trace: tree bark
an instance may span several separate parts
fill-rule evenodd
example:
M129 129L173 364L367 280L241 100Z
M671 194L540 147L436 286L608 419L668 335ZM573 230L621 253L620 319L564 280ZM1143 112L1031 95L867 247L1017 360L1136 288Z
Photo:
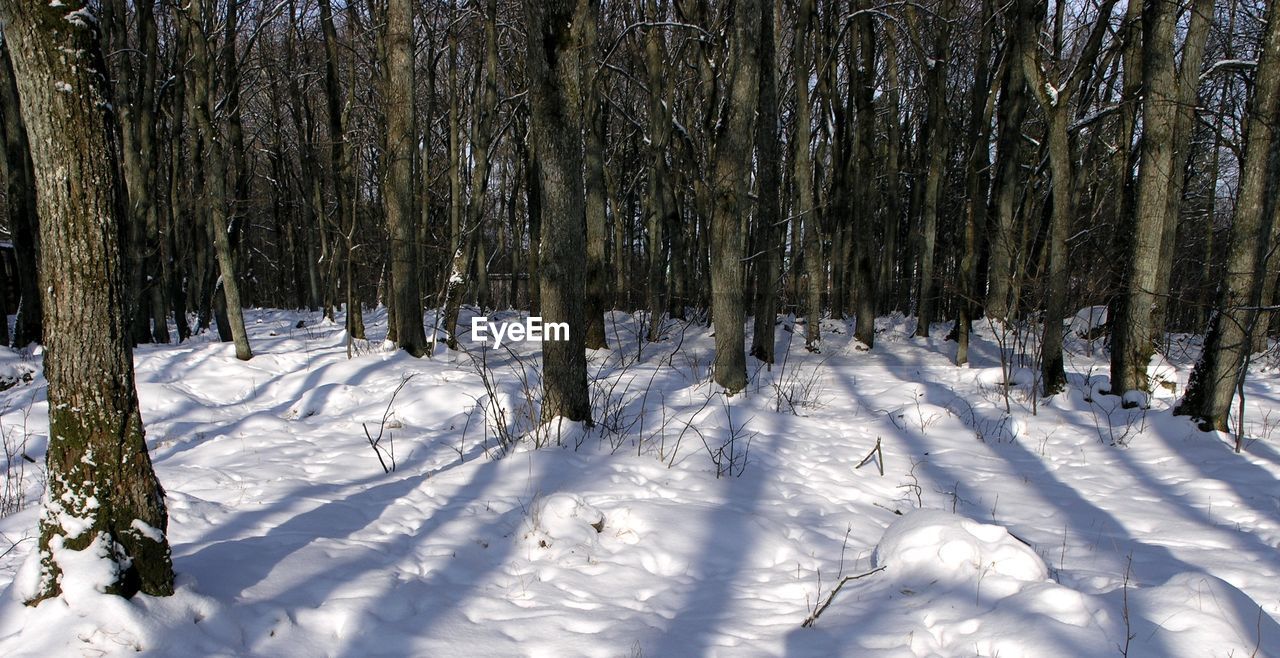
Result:
M32 151L39 214L48 220L41 222L41 279L47 328L45 374L49 382L50 438L46 460L48 488L39 541L40 582L36 591L26 593L30 604L59 595L68 552L94 551L113 563L107 592L127 596L140 592L158 596L172 594L174 576L168 543L164 495L148 456L135 388L130 343L121 310L125 292L119 228L125 211L106 88L106 70L91 9L78 0L67 0L55 7L39 0L3 0L0 9L14 61L21 105L32 142L41 146Z
M810 144L812 137L809 85L811 56L808 46L814 11L813 0L801 0L798 7L792 57L793 84L795 99L793 174L797 201L794 215L803 225L804 270L807 278L805 311L806 319L805 344L807 351L821 352L822 291L825 286L826 270L822 246L822 235L814 200L813 185L813 168Z
M211 229L227 316L237 358L248 361L253 355L244 325L239 286L228 228L226 167L223 141L213 121L210 96L211 90L210 78L212 62L208 50L208 39L204 29L206 6L214 0L193 0L186 9L192 58L192 98L195 129L202 135L207 151L207 199L210 209Z
M596 19L599 7L596 0L523 0L527 21L527 63L532 136L540 165L539 177L545 213L541 223L541 312L545 323L568 323L568 338L543 342L543 402L541 415L544 422L560 417L567 420L592 422L587 386L585 348L585 316L581 287L585 277L585 232L582 125L581 34L573 24Z
M1165 0L1145 0L1143 9L1142 70L1143 87L1141 157L1138 176L1136 205L1131 231L1125 231L1125 242L1128 247L1111 330L1111 392L1119 396L1131 390L1149 391L1147 367L1154 348L1156 329L1152 323L1152 310L1156 303L1156 283L1162 236L1171 221L1167 196L1174 173L1174 132L1178 98L1173 43L1177 20L1177 7Z
M1257 311L1249 308L1255 304L1260 286L1258 276L1263 248L1269 246L1264 218L1268 178L1273 175L1269 162L1276 131L1273 122L1280 109L1280 11L1273 5L1269 10L1256 73L1235 215L1228 238L1226 270L1220 287L1217 308L1211 317L1202 352L1189 381L1186 394L1174 413L1198 418L1205 430L1226 431L1237 382L1244 376L1244 361L1250 347L1249 330L1256 321Z
M874 216L879 205L874 178L874 159L873 152L875 113L874 103L877 44L870 0L860 0L856 8L864 13L855 18L853 36L858 48L859 59L854 67L851 82L856 125L853 136L854 192L855 198L850 200L849 206L854 215L853 274L855 301L855 339L868 348L874 347L878 284L877 277L879 271L874 256L877 246Z
M944 0L933 53L927 64L926 83L928 103L927 117L928 129L928 164L922 202L919 265L920 278L916 336L927 337L934 317L934 309L936 305L934 275L939 202L950 144L950 137L946 119L947 75L951 36L950 22L955 6L954 0Z
M413 26L414 6L412 0L389 0L387 5L386 46L387 67L386 106L387 138L383 192L388 230L391 237L391 269L392 297L396 312L398 347L418 358L427 352L416 253L413 172L416 135L414 128L414 65Z
M726 102L718 122L719 130L715 140L712 169L711 264L712 303L714 308L715 342L714 381L732 395L745 388L747 383L744 342L745 296L743 268L744 238L741 221L749 207L747 184L751 175L754 120L759 98L760 34L760 0L737 0L731 34Z
M14 346L20 347L43 342L42 304L37 272L39 252L36 190L26 127L21 115L18 91L8 46L0 39L0 132L3 136L4 152L3 172L6 183L6 207L15 251L20 299L13 337Z
M759 122L756 128L756 149L759 166L757 174L757 209L755 215L755 281L754 326L750 354L766 364L775 363L775 331L777 311L777 291L782 268L782 257L785 246L785 221L780 218L781 172L779 164L781 137L778 126L777 65L774 6L769 2L761 2Z

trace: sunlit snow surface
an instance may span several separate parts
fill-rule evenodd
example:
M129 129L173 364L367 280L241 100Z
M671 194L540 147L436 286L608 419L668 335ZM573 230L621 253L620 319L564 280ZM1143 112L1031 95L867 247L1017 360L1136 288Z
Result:
M563 425L561 445L534 450L522 443L498 459L497 435L484 412L493 402L468 355L416 359L381 349L385 314L366 313L373 347L358 344L350 361L341 327L304 312L249 312L255 359L237 362L232 346L202 336L182 345L139 348L136 357L141 405L156 469L166 489L179 592L171 598L114 599L74 582L64 598L24 608L10 584L34 545L40 479L37 466L26 464L27 508L0 521L0 656L94 655L421 656L1108 656L1153 656L1280 656L1280 433L1280 380L1265 357L1247 383L1246 453L1168 412L1176 391L1159 385L1149 411L1124 409L1106 391L1106 356L1100 341L1069 340L1070 391L1032 407L1033 368L1015 368L1006 417L998 345L1019 339L979 321L968 369L951 366L954 342L910 337L912 321L883 318L874 351L856 350L843 323L826 323L823 354L808 354L797 334L778 327L779 365L767 372L751 359L752 386L726 402L706 383L714 339L704 326L671 325L662 344L639 344L633 318L615 313L608 324L614 350L590 353L597 428L586 434ZM38 360L4 350L0 371L36 370L35 379L0 393L4 433L30 433L27 453L42 462L48 413ZM527 415L520 379L537 388L537 345L517 343L487 356L507 420L519 432ZM1180 395L1197 345L1184 337L1153 367ZM398 468L384 475L361 424L376 436L392 393L408 373L387 424ZM741 477L717 477L712 458L732 434ZM799 625L843 577L881 568L847 584L811 629ZM855 470L881 439L884 476L875 459Z

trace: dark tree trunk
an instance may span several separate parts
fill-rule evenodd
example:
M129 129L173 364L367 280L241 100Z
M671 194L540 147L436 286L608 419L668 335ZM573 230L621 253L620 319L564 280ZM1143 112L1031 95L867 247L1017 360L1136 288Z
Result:
M387 6L386 47L387 67L386 103L387 141L385 161L386 171L383 190L392 255L391 277L393 304L396 310L398 346L416 357L425 354L427 345L423 324L423 313L416 256L413 165L416 135L414 128L414 67L413 24L414 6L412 0L389 0Z
M755 217L755 246L753 255L755 276L754 327L750 354L766 364L775 363L775 330L777 310L777 290L781 274L785 232L785 223L780 217L781 170L779 165L781 136L778 128L777 68L774 27L774 6L766 1L761 7L759 120L756 130L756 147L759 166L757 177L758 202Z
M793 145L793 173L797 204L793 215L803 223L803 246L804 270L807 278L804 310L806 318L805 346L811 352L819 352L821 348L822 291L825 286L826 267L823 255L821 230L813 192L813 168L810 143L812 134L809 86L811 55L808 46L814 10L813 0L800 0L797 16L792 58L793 87L795 96L795 123Z
M45 356L50 414L50 440L46 460L49 502L40 521L40 579L37 591L25 593L30 604L59 595L64 565L58 560L63 551L94 551L115 564L107 592L128 596L140 591L154 596L172 594L174 576L168 543L164 493L151 467L138 407L129 339L121 312L125 290L119 228L125 211L105 83L106 71L91 10L77 0L68 0L54 7L38 0L3 0L0 9L5 25L5 40L11 44L23 114L33 143L43 145L32 153L39 214L52 221L41 222L41 277L48 332Z
M39 251L36 190L31 156L28 146L27 131L21 115L17 88L8 46L0 40L0 131L3 135L4 151L3 171L6 182L6 204L17 264L17 286L20 293L20 301L13 337L14 346L20 347L43 342L42 302L37 274Z
M539 177L545 213L541 223L540 285L541 311L545 323L567 323L568 339L543 342L543 421L561 417L567 420L592 422L587 385L585 350L585 314L581 287L585 277L585 224L583 172L581 50L581 34L572 26L597 19L598 0L580 0L577 8L572 0L524 0L528 34L526 72L528 77L532 135L539 164Z

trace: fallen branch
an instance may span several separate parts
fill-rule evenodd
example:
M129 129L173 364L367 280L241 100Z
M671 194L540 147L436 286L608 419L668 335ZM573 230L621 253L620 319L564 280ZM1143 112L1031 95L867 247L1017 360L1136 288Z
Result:
M859 469L874 458L879 471L880 476L884 476L884 467L881 443L881 438L877 437L876 444L854 469Z
M806 618L802 625L803 629L813 627L818 618L832 602L843 586L849 582L867 577L879 572L884 571L888 565L857 575L843 577L833 589L826 600Z

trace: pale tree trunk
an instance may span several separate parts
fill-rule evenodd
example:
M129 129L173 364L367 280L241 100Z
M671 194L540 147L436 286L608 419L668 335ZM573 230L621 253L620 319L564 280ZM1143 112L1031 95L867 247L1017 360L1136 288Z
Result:
M12 51L22 109L32 143L41 145L32 152L39 211L43 254L40 273L48 331L44 371L48 381L50 439L46 459L48 482L45 510L40 522L38 590L22 593L30 604L61 594L60 578L86 576L66 571L74 561L69 553L91 551L112 562L106 592L130 597L140 591L155 596L172 594L174 576L168 542L164 495L148 456L135 387L130 343L122 313L125 288L119 229L125 210L105 83L106 71L91 9L77 0L67 0L55 8L36 0L3 0L0 13Z
M750 354L766 364L773 364L775 360L775 332L777 309L777 289L781 274L786 222L780 218L781 171L779 166L781 137L778 126L777 61L775 38L775 9L771 2L763 2L761 10L759 120L755 134L758 163L757 184L758 203L755 218L755 281L754 326Z
M745 388L747 383L744 346L745 292L742 259L744 255L744 232L741 227L741 219L750 207L747 186L751 174L754 119L759 97L760 35L760 0L737 0L731 36L726 101L719 121L712 160L711 277L715 332L714 381L732 395Z
M1245 358L1250 347L1249 328L1257 321L1255 305L1260 284L1258 275L1264 250L1270 247L1264 219L1269 172L1269 152L1275 140L1274 119L1280 111L1280 11L1273 5L1268 14L1250 107L1247 135L1234 218L1228 239L1226 268L1220 288L1217 309L1211 317L1202 352L1189 381L1186 394L1174 413L1199 418L1204 429L1226 431L1232 401L1238 381L1244 376Z
M37 274L39 249L34 175L26 128L21 115L19 98L8 46L0 39L0 130L3 134L4 159L3 170L6 187L6 207L16 255L20 305L13 335L13 344L18 347L43 342L42 302Z
M414 57L413 26L414 6L412 0L389 0L387 7L386 38L386 84L385 88L387 136L383 193L388 231L391 237L391 266L392 302L396 310L398 347L418 358L427 352L416 254L413 173L416 133L414 129Z
M558 417L568 420L592 422L587 384L585 349L585 317L581 286L585 278L585 232L582 124L581 33L572 26L597 19L599 7L596 0L569 0L524 0L528 34L526 72L528 77L532 135L539 164L539 176L545 213L541 222L541 313L546 323L568 323L568 339L543 342L543 385L542 418L545 422Z

